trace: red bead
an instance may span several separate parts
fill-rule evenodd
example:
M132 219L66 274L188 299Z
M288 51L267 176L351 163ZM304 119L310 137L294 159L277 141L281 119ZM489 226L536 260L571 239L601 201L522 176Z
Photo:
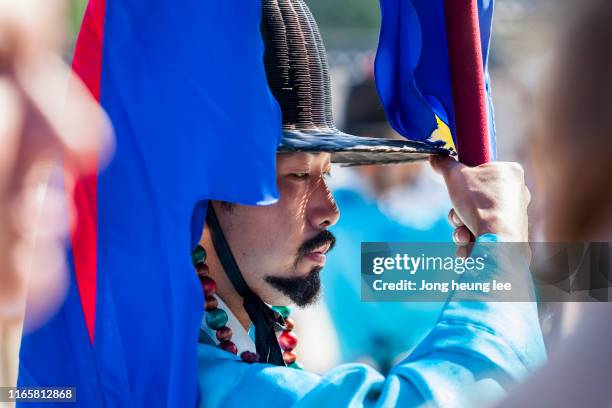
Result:
M218 307L218 303L217 299L213 296L207 296L205 300L205 310L208 311L212 310Z
M217 289L216 283L212 278L208 277L203 277L201 280L201 284L203 291L203 292L206 297L211 296L215 294Z
M284 362L288 365L296 361L297 357L297 356L294 352L290 351L285 351L284 350L283 355Z
M199 277L202 278L209 275L209 270L208 266L204 263L201 263L196 266L196 269Z
M284 320L286 328L286 330L290 331L294 329L295 325L294 321L290 318L285 318Z
M285 330L282 333L279 337L278 340L281 347L284 351L290 351L294 349L297 345L298 339L296 335L293 332Z
M232 333L233 335L231 328L227 327L228 326L224 326L222 327L216 331L216 335L217 339L221 342L224 341L229 341L232 337Z
M244 352L240 354L241 359L246 362L249 363L254 363L259 361L259 354L248 351L244 351Z
M223 350L227 351L234 354L237 354L238 350L236 345L233 342L229 341L226 340L219 343L218 347Z

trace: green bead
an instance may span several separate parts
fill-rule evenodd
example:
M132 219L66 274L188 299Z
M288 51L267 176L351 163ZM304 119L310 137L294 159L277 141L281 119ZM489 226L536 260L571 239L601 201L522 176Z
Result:
M291 310L288 306L272 306L272 309L277 312L285 319L290 316Z
M198 245L192 252L192 261L194 266L196 266L201 263L204 263L206 259L207 255L206 251L202 246Z
M303 366L301 365L296 361L288 365L289 368L291 368L299 370L303 370Z
M228 321L228 316L226 312L221 309L217 308L206 312L206 323L212 330L217 330L225 326Z

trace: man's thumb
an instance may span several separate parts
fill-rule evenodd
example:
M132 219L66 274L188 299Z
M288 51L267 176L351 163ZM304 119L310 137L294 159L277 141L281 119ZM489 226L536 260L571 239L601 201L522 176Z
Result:
M441 175L446 179L451 174L461 168L466 166L449 156L445 156L437 155L430 157L430 163L432 167L435 171Z

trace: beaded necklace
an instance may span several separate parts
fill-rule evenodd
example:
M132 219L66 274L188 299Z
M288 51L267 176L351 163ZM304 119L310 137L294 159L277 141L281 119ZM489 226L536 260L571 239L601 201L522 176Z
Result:
M192 260L197 272L205 298L205 309L206 313L205 320L207 326L215 331L216 337L219 342L217 347L233 354L238 354L238 349L234 342L231 341L233 334L231 328L227 326L228 319L228 315L226 311L218 307L219 303L217 299L217 286L215 281L210 277L209 268L205 262L207 255L205 248L199 245L192 251ZM282 318L284 322L284 326L278 338L279 345L283 351L283 360L288 367L302 370L302 366L296 361L297 357L294 350L299 340L293 331L295 325L293 321L289 316L291 311L289 307L285 306L271 306L275 313ZM243 351L240 355L241 360L248 363L254 363L259 361L259 355L251 351Z

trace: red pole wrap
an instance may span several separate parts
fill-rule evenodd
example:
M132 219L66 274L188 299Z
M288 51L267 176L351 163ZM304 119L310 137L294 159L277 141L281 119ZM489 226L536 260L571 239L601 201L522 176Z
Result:
M469 166L476 166L491 161L491 154L488 130L486 94L478 13L477 0L445 0L446 26L455 118L458 155L461 162Z

